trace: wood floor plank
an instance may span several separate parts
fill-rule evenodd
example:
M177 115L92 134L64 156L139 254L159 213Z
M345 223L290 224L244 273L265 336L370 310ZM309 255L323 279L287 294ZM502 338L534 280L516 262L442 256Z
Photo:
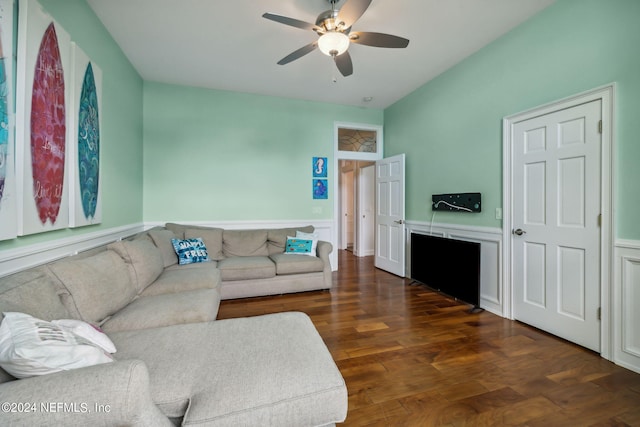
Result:
M218 318L244 317L286 311L302 311L309 315L323 338L346 382L349 396L349 410L345 426L453 426L540 426L544 427L581 426L640 426L640 375L610 363L595 353L521 323L508 320L487 312L469 313L469 306L424 287L374 268L372 257L357 258L347 251L339 251L340 271L334 273L332 290L222 301Z

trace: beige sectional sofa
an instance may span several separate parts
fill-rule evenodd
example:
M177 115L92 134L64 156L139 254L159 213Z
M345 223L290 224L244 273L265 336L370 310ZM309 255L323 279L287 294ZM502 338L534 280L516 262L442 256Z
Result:
M314 227L244 230L234 230L167 223L165 228L179 239L202 237L209 252L209 257L215 262L221 274L220 294L222 299L228 299L325 289L330 289L332 285L332 274L329 256L332 250L331 243L323 241L317 242L317 252L315 257L300 255L285 254L285 245L288 237L295 237L297 231L313 233ZM166 263L178 263L172 247L163 245ZM162 248L162 239L158 238L157 243Z
M230 298L331 287L326 275L330 246L318 244L322 266L307 255L285 255L292 258L279 262L286 239L296 229L234 231L167 224L124 240L0 279L0 311L26 313L43 320L76 319L100 325L116 346L113 362L18 380L0 369L0 402L14 403L14 411L1 413L2 423L13 425L119 425L123 426L208 425L232 426L245 425L310 426L331 425L346 419L347 393L345 383L329 352L309 318L303 313L292 312L238 319L215 320L222 294ZM195 234L203 239L214 261L178 266L176 255L167 249L171 238L189 238ZM31 411L20 410L18 404L35 403ZM267 272L266 260L274 265Z

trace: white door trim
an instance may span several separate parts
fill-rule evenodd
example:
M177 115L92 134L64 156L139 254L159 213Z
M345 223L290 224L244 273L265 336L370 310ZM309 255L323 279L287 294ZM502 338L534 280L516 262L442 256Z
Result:
M333 184L333 195L331 196L334 202L333 211L333 230L332 243L334 248L338 248L340 223L339 188L340 160L351 160L376 161L383 158L384 149L383 126L377 125L357 123L339 122L334 122L334 141ZM338 143L338 132L339 128L344 128L370 130L377 132L377 151L374 153L340 151ZM337 249L331 252L331 264L334 271L338 269L338 262Z
M512 171L512 158L513 128L516 123L549 113L596 100L602 100L601 190L601 261L601 356L611 361L612 355L613 324L612 319L612 285L613 241L614 219L612 212L614 192L613 162L614 142L615 82L611 84L509 116L503 119L503 276L505 283L503 289L503 316L513 319L512 237L511 232L513 226Z

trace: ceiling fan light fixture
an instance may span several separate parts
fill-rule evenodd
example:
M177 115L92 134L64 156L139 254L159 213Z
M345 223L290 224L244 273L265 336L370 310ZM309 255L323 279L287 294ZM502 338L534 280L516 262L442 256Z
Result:
M319 37L318 42L318 47L322 53L328 56L338 56L344 53L348 49L350 42L349 37L345 34L341 32L337 31L329 31Z

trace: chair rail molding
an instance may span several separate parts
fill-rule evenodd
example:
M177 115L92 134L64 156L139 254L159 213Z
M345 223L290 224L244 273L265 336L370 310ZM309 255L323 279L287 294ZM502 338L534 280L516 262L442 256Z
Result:
M74 236L57 239L25 246L13 249L0 250L0 277L8 275L72 255L103 245L117 241L142 231L145 226L141 223L137 223Z

